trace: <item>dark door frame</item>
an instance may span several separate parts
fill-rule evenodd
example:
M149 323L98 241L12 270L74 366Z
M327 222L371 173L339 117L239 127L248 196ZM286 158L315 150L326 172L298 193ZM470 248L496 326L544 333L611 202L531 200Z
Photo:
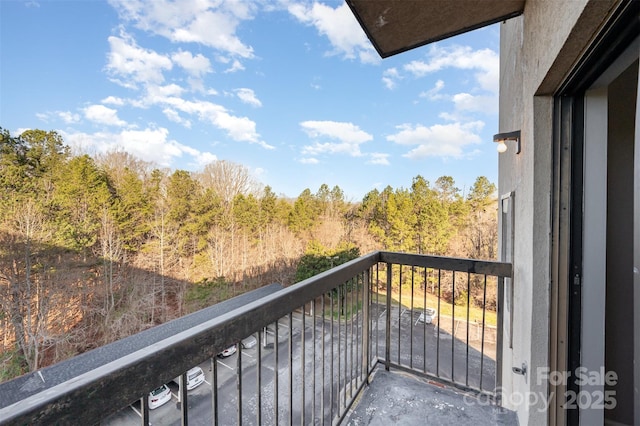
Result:
M585 92L595 81L640 34L640 1L623 1L596 38L578 65L560 89L556 92L554 100L554 126L552 200L552 276L550 324L550 370L575 372L581 364L582 298L583 245L584 127L584 104ZM580 413L578 409L563 409L565 391L580 392L575 373L570 375L567 385L549 386L549 392L553 397L549 409L549 425L579 425Z

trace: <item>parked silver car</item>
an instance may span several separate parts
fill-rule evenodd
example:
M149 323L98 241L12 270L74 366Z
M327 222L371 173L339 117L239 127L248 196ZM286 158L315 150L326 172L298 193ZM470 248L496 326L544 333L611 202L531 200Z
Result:
M437 313L436 309L430 308L425 308L423 312L422 311L417 321L418 322L422 322L426 324L431 324L435 318Z
M187 377L187 390L191 390L202 384L205 380L204 372L200 367L196 366L196 367L189 369L186 375ZM177 384L179 384L179 376L172 380Z

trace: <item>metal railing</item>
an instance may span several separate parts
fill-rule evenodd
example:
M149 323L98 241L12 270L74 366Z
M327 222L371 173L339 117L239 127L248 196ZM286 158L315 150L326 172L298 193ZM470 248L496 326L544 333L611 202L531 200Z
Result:
M512 274L512 265L508 263L381 252L381 265L376 266L375 273L379 282L382 269L384 288L372 288L372 306L381 306L385 311L382 319L372 325L372 339L375 345L374 354L387 370L392 367L417 374L467 390L478 392L494 398L496 403L500 403L503 314L499 301L503 299L505 278L510 278Z
M52 387L36 393L0 410L0 424L88 424L92 423L125 424L133 419L146 425L161 411L164 420L173 414L185 426L191 417L197 416L200 424L205 416L214 424L340 424L379 361L387 368L397 368L492 395L500 385L501 309L493 313L487 309L487 291L495 291L501 301L504 278L511 276L511 264L385 252L374 252L232 310ZM170 385L178 404L150 410L148 392L177 378L180 385ZM186 370L197 365L203 366L209 385L186 391ZM236 355L222 359L215 356L233 344L236 348ZM257 336L254 348L243 348L242 340L251 335ZM435 311L433 318L420 317L429 304ZM484 293L479 308L474 308L471 299ZM473 314L478 312L482 320L472 323Z

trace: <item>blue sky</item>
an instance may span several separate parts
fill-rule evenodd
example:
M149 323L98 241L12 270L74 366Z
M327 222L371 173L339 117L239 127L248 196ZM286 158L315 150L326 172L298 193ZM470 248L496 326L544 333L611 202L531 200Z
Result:
M244 0L193 0L27 1L0 1L0 126L17 135L26 129L57 130L77 152L99 153L120 148L163 167L196 171L212 160L226 160L244 165L260 183L271 186L276 193L296 198L306 187L315 193L322 183L341 186L349 200L358 201L373 188L410 187L412 178L420 174L432 183L443 174L453 176L459 188L467 190L480 174L497 181L497 153L491 137L497 132L499 27L495 25L381 60L344 1Z

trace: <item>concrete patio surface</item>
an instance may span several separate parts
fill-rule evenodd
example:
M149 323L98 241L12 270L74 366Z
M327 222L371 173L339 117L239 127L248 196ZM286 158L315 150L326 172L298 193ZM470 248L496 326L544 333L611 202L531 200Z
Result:
M374 372L374 376L342 424L353 426L373 426L454 425L458 426L465 425L481 426L496 425L519 425L514 412L491 405L487 399L450 387L398 370L386 371L383 366L378 366Z

